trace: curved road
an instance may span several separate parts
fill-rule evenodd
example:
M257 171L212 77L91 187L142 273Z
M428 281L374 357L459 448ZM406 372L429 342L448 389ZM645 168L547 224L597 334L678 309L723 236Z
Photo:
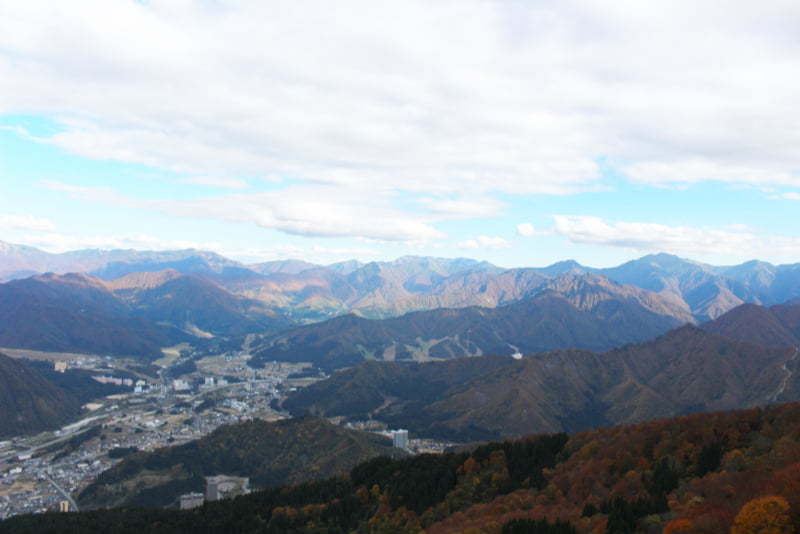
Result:
M780 394L782 394L786 388L789 380L792 376L793 372L788 369L787 365L790 361L794 361L800 353L800 348L795 347L795 352L793 356L783 364L782 368L786 374L785 375L779 388L772 396L771 401L775 402Z

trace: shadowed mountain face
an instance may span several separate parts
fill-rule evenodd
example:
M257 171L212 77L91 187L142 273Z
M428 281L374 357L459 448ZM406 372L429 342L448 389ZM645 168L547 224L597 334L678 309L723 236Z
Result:
M0 438L23 435L56 428L70 422L80 413L80 404L78 400L49 382L33 369L25 364L0 353Z
M160 357L161 348L186 340L189 336L178 330L140 318L131 316L130 308L103 285L101 281L82 275L47 275L0 284L0 346L58 352L72 352L140 357L150 359Z
M692 326L685 326L646 342L600 353L578 350L548 352L516 360L506 357L455 360L451 362L424 364L411 369L397 364L369 362L340 372L330 378L291 395L283 405L293 413L313 412L328 416L373 417L395 426L408 427L412 432L457 440L484 440L542 432L575 431L606 425L630 423L696 411L735 409L800 398L800 378L795 371L797 352L794 348L766 347L713 334ZM491 370L476 364L475 360L491 360L494 364ZM441 380L458 368L457 378Z
M200 337L223 336L239 336L252 332L259 332L287 324L287 320L268 309L262 304L233 294L212 281L196 275L182 275L173 270L157 273L142 273L121 278L111 282L80 274L55 275L49 274L0 284L0 346L38 350L131 356L149 359L160 357L162 348Z

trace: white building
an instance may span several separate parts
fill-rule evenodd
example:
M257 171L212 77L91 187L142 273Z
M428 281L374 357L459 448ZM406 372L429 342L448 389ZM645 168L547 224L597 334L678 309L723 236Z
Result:
M408 430L404 429L399 429L392 432L393 446L397 448L408 449Z
M180 496L180 509L185 510L199 507L203 505L205 497L203 493L190 493L188 494L184 494Z
M216 476L206 477L206 490L205 499L208 501L214 501L233 497L249 493L249 477L236 477L224 475L218 475Z
M185 380L174 379L172 385L173 390L177 392L180 391L190 391L191 387Z

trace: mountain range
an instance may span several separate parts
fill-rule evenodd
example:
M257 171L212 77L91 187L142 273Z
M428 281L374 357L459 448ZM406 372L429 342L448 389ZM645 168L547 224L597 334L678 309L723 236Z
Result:
M396 363L380 373L411 373L402 364L498 354L537 355L517 361L507 357L495 371L471 375L469 369L482 367L467 361L457 374L464 381L441 384L441 379L419 376L409 380L418 386L419 396L375 394L379 405L361 403L359 412L334 412L338 403L358 404L339 392L358 389L344 383L351 372L362 389L370 390L369 364L333 377L342 383L325 394L326 382L297 394L286 405L299 412L323 405L325 414L378 415L390 422L442 437L464 427L458 438L493 438L530 432L573 430L599 424L623 423L697 410L732 408L794 398L796 390L792 348L800 345L800 313L797 306L771 303L800 298L800 264L777 266L755 261L732 267L714 267L664 254L650 255L613 268L593 269L568 261L541 268L506 269L473 260L406 257L390 262L345 262L324 267L295 260L244 265L213 253L193 250L165 252L81 251L56 255L0 242L0 270L8 280L0 284L0 347L131 356L149 361L160 356L163 347L186 341L199 345L209 338L227 339L235 349L247 338L253 367L272 360L310 362L330 372L368 360ZM439 374L446 364L429 364L414 372ZM80 269L86 272L30 274L44 269ZM314 393L319 397L303 405L299 399ZM528 405L542 411L531 416ZM725 384L711 383L719 375Z
M690 315L656 294L631 286L623 286L599 275L566 273L548 281L534 296L496 308L472 307L414 312L395 318L376 320L349 315L314 324L287 329L273 335L268 334L251 346L253 365L275 360L310 361L325 370L349 366L364 360L403 361L426 361L490 354L534 353L563 348L577 347L592 350L604 350L624 344L644 341L692 320Z
M793 333L800 330L800 306L759 307L754 305L738 308L699 328L688 324L650 340L601 352L573 349L535 354L518 360L505 356L473 358L408 366L393 362L366 362L342 371L325 380L291 394L282 406L294 414L311 413L360 419L375 418L395 427L407 427L413 434L453 440L486 440L544 432L574 432L605 425L625 424L697 411L728 410L800 399L800 362ZM757 327L745 330L741 324L771 324L776 335L767 346L759 345L767 332Z
M568 260L543 268L506 269L474 260L406 257L390 262L345 262L324 266L294 260L245 265L210 252L191 250L158 252L85 250L61 254L0 242L0 317L0 346L46 350L157 357L160 347L182 341L219 337L231 339L255 333L264 337L255 344L258 359L298 358L298 354L327 352L330 333L341 328L363 330L363 334L348 334L352 344L327 355L325 365L334 369L366 358L419 360L497 352L534 352L575 347L601 351L624 343L639 342L681 324L704 322L746 302L770 306L800 297L800 264L777 266L755 261L732 267L714 267L664 254L647 256L613 268L593 269ZM359 319L387 319L384 323L367 323ZM310 323L318 329L301 330Z
M591 273L656 293L672 308L679 308L699 322L714 318L745 302L769 306L800 297L800 263L778 266L755 260L734 266L713 266L667 254L653 254L610 268L591 268L570 260L539 268L534 267L507 269L476 260L421 257L403 257L393 261L365 263L350 261L323 266L296 260L278 261L246 265L211 252L190 249L177 251L89 250L52 254L34 248L0 242L0 281L24 278L37 274L78 272L105 280L113 280L135 273L152 273L172 269L182 274L193 274L214 282L229 292L263 304L274 317L282 317L294 324L315 322L351 312L370 318L395 317L411 311L478 306L492 308L527 298L538 292L551 280L566 273L577 275Z

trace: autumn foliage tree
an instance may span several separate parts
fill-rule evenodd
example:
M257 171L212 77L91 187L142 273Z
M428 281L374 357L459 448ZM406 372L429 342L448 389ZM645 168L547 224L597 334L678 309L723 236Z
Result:
M692 524L690 520L684 519L678 519L672 521L667 524L663 531L663 534L690 534L692 531Z
M745 504L735 518L730 534L788 534L794 532L791 521L789 503L781 496L767 496L754 499Z

